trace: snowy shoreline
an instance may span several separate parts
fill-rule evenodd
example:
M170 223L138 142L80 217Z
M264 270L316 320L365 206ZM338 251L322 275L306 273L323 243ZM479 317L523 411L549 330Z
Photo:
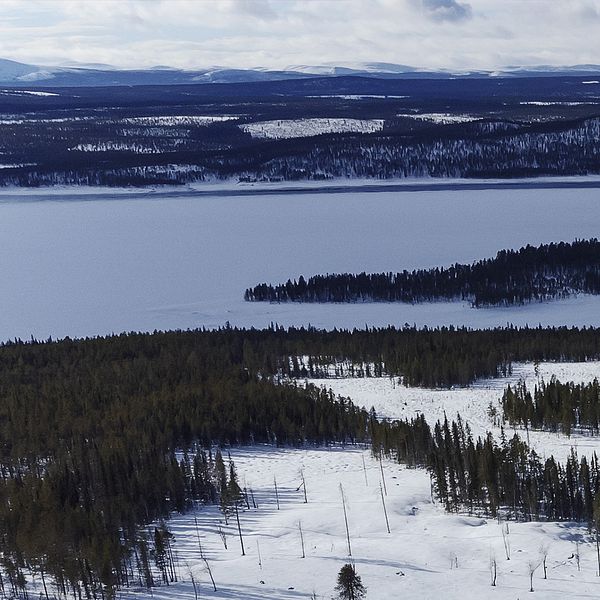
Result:
M186 185L126 187L86 186L79 185L32 188L28 187L12 187L0 188L0 202L19 200L35 201L48 199L56 201L58 196L63 201L69 200L146 199L152 198L211 197L318 194L400 192L433 192L495 190L521 190L600 189L600 175L587 175L585 176L564 176L532 178L500 179L453 179L415 178L382 180L370 179L338 179L323 181L240 182L234 181L195 183Z

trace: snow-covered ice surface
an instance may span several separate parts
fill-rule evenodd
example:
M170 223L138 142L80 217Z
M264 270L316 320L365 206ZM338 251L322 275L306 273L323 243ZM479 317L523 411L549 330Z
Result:
M581 296L569 300L510 308L476 310L463 303L329 305L244 303L243 290L258 283L286 281L288 277L330 272L393 271L471 261L494 255L501 248L597 236L600 229L600 206L598 189L459 190L363 193L291 194L246 197L178 196L151 199L151 192L139 191L138 198L122 198L118 190L102 197L83 187L84 196L66 201L70 193L57 190L40 193L21 191L0 195L0 339L97 335L124 331L223 326L228 320L232 325L263 327L275 321L283 325L312 325L329 328L395 324L437 325L448 324L488 327L507 324L600 325L600 297Z
M347 448L304 450L255 448L231 450L241 481L253 489L258 506L240 514L246 554L242 557L234 523L226 527L229 550L225 550L216 528L223 519L216 508L197 512L201 542L218 588L214 593L208 575L200 558L193 514L174 517L169 523L176 537L175 547L181 567L182 582L152 590L154 599L194 598L190 569L197 583L200 598L257 600L332 599L336 575L343 564L352 560L367 589L368 600L439 600L456 600L494 598L513 600L529 596L528 561L538 561L541 544L548 545L548 580L543 580L541 566L534 576L535 597L551 600L597 597L600 581L596 575L595 549L584 529L568 523L509 523L510 561L505 558L501 525L490 519L445 513L442 506L431 503L429 477L424 470L408 470L389 461L383 461L387 492L385 499L392 534L387 533L379 489L380 467L367 450ZM348 556L340 489L341 483L346 497L352 556ZM493 554L498 562L497 588L489 586L489 559ZM298 522L302 523L307 558L302 559ZM301 468L304 473L308 495L307 504L299 487ZM120 598L149 597L146 592L122 591ZM581 572L574 559L575 541L580 540ZM281 509L277 510L272 477L277 477ZM367 479L363 470L364 456Z
M554 374L561 382L587 383L600 378L600 362L591 361L583 363L540 363L537 376L532 363L518 363L513 366L513 373L505 378L483 379L466 388L438 389L407 387L399 384L397 378L349 378L308 379L308 383L332 389L335 394L351 398L355 404L369 409L374 408L379 416L394 419L410 419L422 413L432 427L438 421L443 421L445 414L450 421L460 414L462 419L469 424L474 437L483 436L489 431L498 439L501 431L489 414L490 405L496 408L498 416L502 414L500 400L506 387L522 380L532 389L541 380L549 381ZM552 455L563 461L572 448L576 448L579 454L591 456L594 451L600 455L600 437L576 433L569 436L539 431L529 431L529 442L533 449L542 456ZM505 432L508 437L515 431L526 441L527 435L524 429L514 429L506 425Z

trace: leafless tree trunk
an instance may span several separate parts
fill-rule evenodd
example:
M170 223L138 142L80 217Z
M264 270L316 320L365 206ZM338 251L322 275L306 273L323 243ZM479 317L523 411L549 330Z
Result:
M301 558L305 559L305 550L303 533L301 521L299 521L298 524L299 531L301 543L302 552L302 556Z
M544 579L547 579L547 560L549 549L547 545L542 545L540 548L540 553L543 569L544 575Z
M379 455L380 468L382 479L384 492L387 497L387 490L385 478L382 461L382 454Z
M508 524L505 525L507 526L502 528L502 532L504 547L507 561L508 560L510 560L510 541L508 537L509 533L509 531Z
M539 562L528 561L528 567L530 579L530 592L534 592L533 585L533 576L535 572L539 566Z
M386 507L385 502L382 485L380 483L380 494L383 507L383 510L385 518L387 530L388 534L391 533L389 523Z
M345 497L342 484L340 484L340 489L342 500L343 511L346 531L347 536L348 554L350 556L352 556L350 539L348 522L347 515Z
M227 537L225 532L219 524L218 531L219 535L221 538L224 545L224 547L227 551L228 548L227 543Z
M212 573L212 571L209 564L207 559L205 558L203 559L213 586L213 589L216 593L217 589Z
M491 586L494 587L496 586L497 572L497 561L495 555L492 555L490 559L490 570L491 582Z
M278 489L276 479L276 477L274 477L274 484L277 507L277 510L280 510L279 497L278 493Z
M245 556L245 551L243 541L239 516L239 511L238 504L236 501L234 504L235 508L235 512L238 530L240 540L241 550L242 556Z
M364 454L361 455L362 461L363 469L365 481L366 486L368 487L368 480L366 466L364 456Z

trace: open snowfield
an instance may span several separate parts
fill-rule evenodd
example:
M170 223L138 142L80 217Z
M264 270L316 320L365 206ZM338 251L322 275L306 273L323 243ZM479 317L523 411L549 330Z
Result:
M367 599L380 600L402 598L413 600L446 598L459 600L487 598L516 599L529 595L529 563L539 564L541 547L548 548L547 581L540 565L534 573L534 589L539 598L594 598L600 593L595 544L584 527L567 523L508 523L509 561L501 532L506 523L464 514L449 514L431 499L429 476L423 469L410 470L387 460L380 465L365 449L355 447L302 450L257 447L230 450L242 485L252 490L257 504L240 514L246 556L242 556L234 520L226 526L217 507L173 518L170 524L175 535L181 580L174 585L153 590L154 599L193 598L192 573L200 598L280 599L333 597L336 574L345 562L352 561L368 589ZM310 380L351 397L359 405L374 406L380 415L405 418L422 411L431 425L446 414L452 418L458 410L477 436L489 430L499 433L487 416L487 405L498 400L506 384L522 379L532 385L538 380L532 364L517 364L511 377L476 382L470 389L430 390L403 387L386 378ZM587 454L600 449L600 438L531 433L531 442L539 453L564 458L572 445ZM539 377L586 382L600 375L600 362L539 364ZM341 483L346 497L352 556L348 554L340 487ZM391 531L388 535L380 490L382 467L385 479L385 502ZM214 593L198 544L198 537L218 588ZM497 588L490 587L490 557L497 559ZM146 596L144 591L122 591L122 598ZM218 532L219 525L226 531L228 550L224 546ZM302 471L306 480L307 504L300 486ZM575 558L576 542L580 543L580 571ZM303 560L299 522L302 526L306 556ZM273 478L277 478L280 506L278 511Z
M278 282L301 275L332 272L393 271L471 261L494 255L499 249L539 243L597 236L600 229L600 206L597 189L446 189L403 192L281 193L262 196L178 196L151 198L149 193L139 192L139 198L95 194L84 188L85 196L62 202L62 193L14 193L0 196L0 307L0 339L81 336L125 331L222 326L228 321L235 325L263 327L275 322L285 325L312 325L329 328L395 324L493 326L511 324L600 325L600 298L582 296L565 301L511 308L476 310L463 303L319 305L244 303L243 290L260 282Z
M483 436L490 430L497 439L501 431L489 414L490 404L498 410L498 416L502 414L500 400L506 387L523 380L531 390L539 382L532 363L519 363L514 366L512 375L505 378L479 380L468 388L436 389L409 387L399 384L397 378L346 378L308 379L308 383L332 389L335 394L351 398L355 404L369 409L373 406L379 416L394 419L410 419L422 413L431 427L438 421L443 421L445 414L450 421L460 414L464 422L468 423L474 436ZM579 454L590 456L595 451L600 457L600 436L591 436L576 432L569 436L539 431L530 431L529 440L531 447L542 456L554 455L559 460L564 460L572 448L576 448ZM588 383L600 377L600 362L592 361L583 363L539 363L539 379L547 381L554 375L562 382ZM508 437L515 431L524 439L528 438L525 430L510 428L507 424L505 432Z
M366 449L292 450L252 448L231 450L242 483L252 488L258 508L244 511L240 516L246 555L242 556L234 522L225 527L222 516L216 508L196 512L202 547L218 587L215 593L200 555L193 514L176 517L170 522L174 533L182 580L174 585L152 590L155 599L195 598L189 571L194 575L200 598L237 599L241 600L313 598L328 600L333 596L336 575L343 564L352 560L368 591L368 600L420 600L445 598L451 600L494 598L513 600L529 595L528 561L538 562L540 546L548 545L548 579L544 581L541 567L535 572L534 585L538 597L552 599L596 597L600 591L595 551L584 528L564 523L509 523L510 562L506 560L501 524L493 520L445 513L442 507L431 502L429 478L424 470L409 470L386 460L383 465L387 491L385 498L391 533L387 533L379 487L381 478L379 465ZM349 558L339 484L346 495L352 557ZM489 562L492 555L498 560L498 587L490 587ZM299 488L301 468L306 480L308 504ZM227 532L228 547L226 551L217 530L221 523ZM272 477L277 476L281 510L277 509ZM579 572L574 557L576 540L581 540ZM145 592L122 591L120 598L147 596ZM298 523L302 523L306 556L303 560ZM362 458L366 466L366 482Z

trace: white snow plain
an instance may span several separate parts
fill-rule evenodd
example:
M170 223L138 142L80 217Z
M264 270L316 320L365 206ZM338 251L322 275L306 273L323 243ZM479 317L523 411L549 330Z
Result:
M504 325L600 325L600 297L579 296L570 300L499 309L473 309L460 301L413 305L397 303L333 305L247 303L243 301L243 290L260 282L279 282L302 275L331 272L383 272L472 261L494 255L499 249L597 236L600 229L600 206L598 189L447 190L373 193L285 194L245 197L178 196L151 199L151 192L139 190L139 198L123 199L118 191L97 195L91 188L80 188L83 194L71 200L68 191L23 191L0 194L0 340L98 335L128 331L223 326L228 320L232 325L264 327L275 321L282 325L312 325L325 328L400 325L464 325L483 328Z

